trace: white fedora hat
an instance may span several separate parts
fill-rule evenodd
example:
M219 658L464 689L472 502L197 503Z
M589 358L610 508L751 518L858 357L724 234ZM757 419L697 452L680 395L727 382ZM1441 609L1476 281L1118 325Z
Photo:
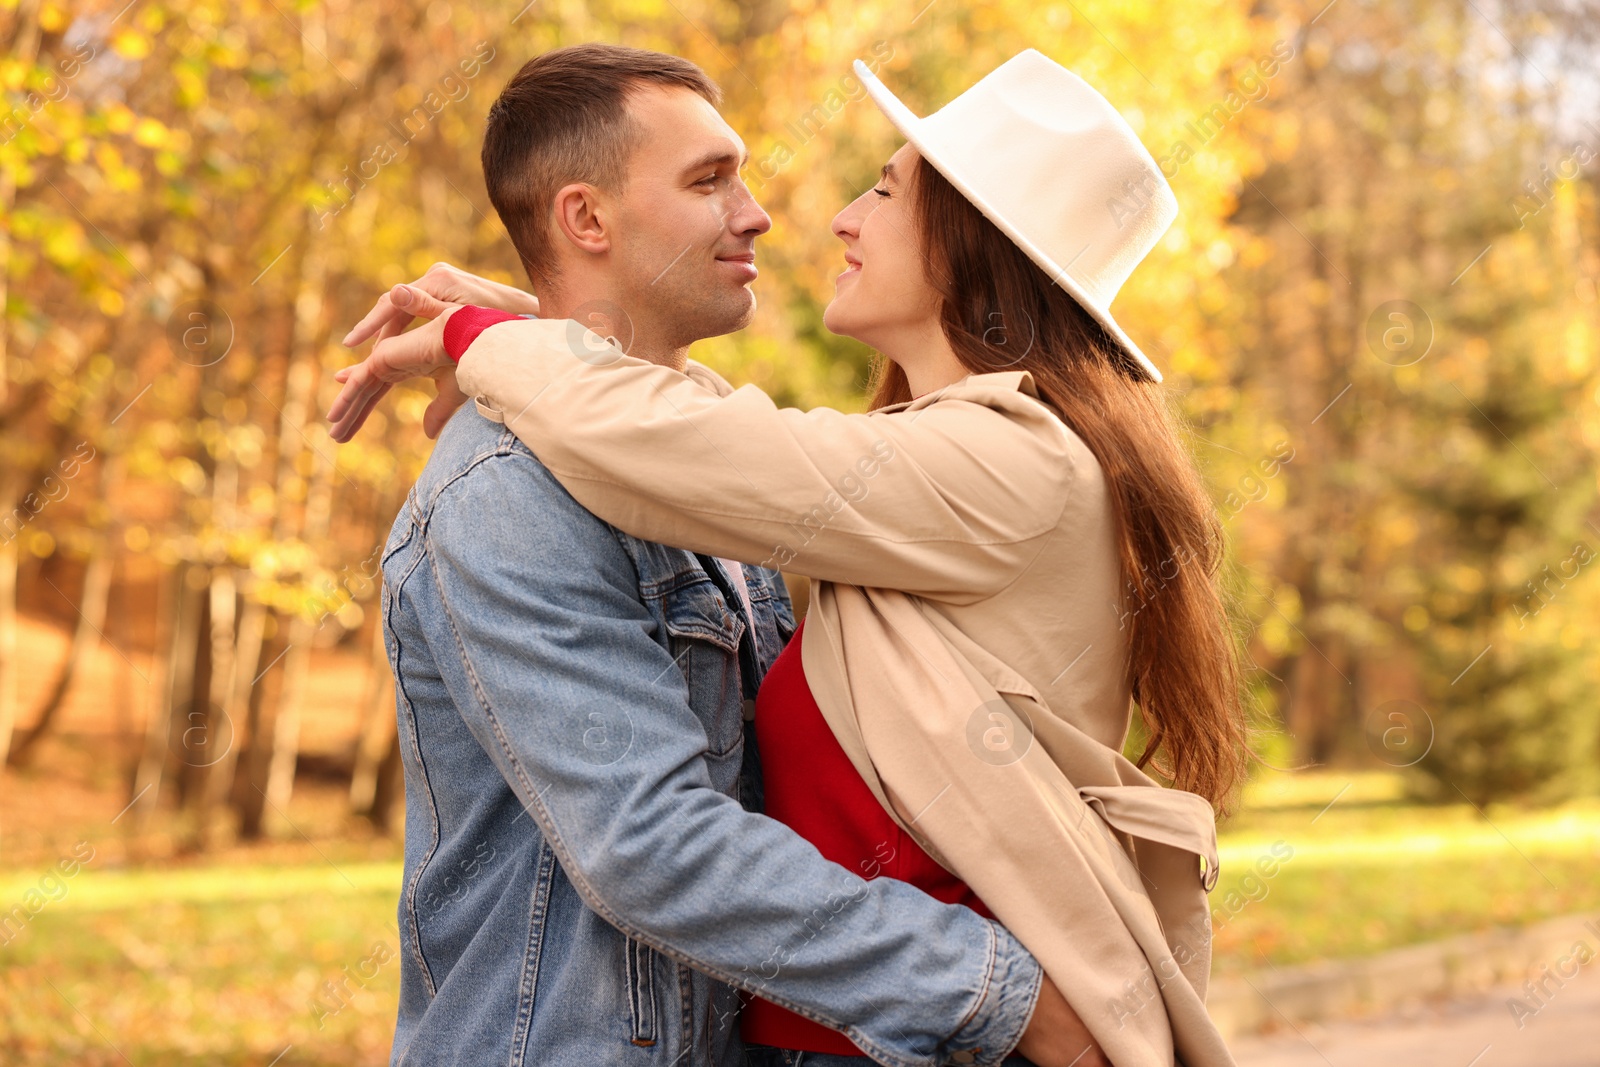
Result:
M1176 218L1178 204L1158 165L1117 110L1087 82L1035 50L1029 49L1007 61L941 109L923 119L916 116L858 59L853 68L878 106L921 155L1107 329L1155 383L1163 376L1113 319L1109 305L1131 273Z

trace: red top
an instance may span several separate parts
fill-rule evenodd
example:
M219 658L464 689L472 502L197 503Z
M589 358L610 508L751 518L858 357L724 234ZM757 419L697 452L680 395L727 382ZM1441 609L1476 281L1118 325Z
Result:
M823 856L870 880L882 875L906 881L942 902L964 904L989 919L994 917L968 886L933 861L886 813L839 744L818 707L804 675L801 657L803 621L766 676L757 695L755 724L765 788L765 815L785 824L816 847ZM843 1034L757 997L751 997L742 1015L743 1040L788 1049L852 1056L866 1055Z

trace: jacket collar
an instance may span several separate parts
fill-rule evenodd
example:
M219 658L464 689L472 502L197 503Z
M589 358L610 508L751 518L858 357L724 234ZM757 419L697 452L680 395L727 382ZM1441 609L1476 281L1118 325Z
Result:
M1023 370L980 373L970 374L963 378L910 400L875 409L873 413L887 413L923 407L939 400L983 394L1021 392L1036 399L1039 395L1031 372Z

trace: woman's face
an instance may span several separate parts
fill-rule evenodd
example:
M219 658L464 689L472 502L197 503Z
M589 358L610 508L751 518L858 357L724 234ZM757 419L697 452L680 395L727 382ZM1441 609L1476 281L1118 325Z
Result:
M927 281L926 263L911 196L920 155L909 144L900 148L883 169L880 181L841 211L832 221L832 230L844 243L845 270L836 279L836 294L824 312L824 326L834 333L854 337L893 358L906 351L914 351L930 330L937 332L940 297Z

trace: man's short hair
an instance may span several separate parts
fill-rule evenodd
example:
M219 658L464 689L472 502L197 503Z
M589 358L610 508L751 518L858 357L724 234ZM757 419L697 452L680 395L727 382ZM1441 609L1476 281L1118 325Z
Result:
M641 134L626 112L629 95L649 86L680 87L694 91L716 107L721 101L720 89L697 65L680 57L617 45L590 43L553 50L528 61L507 84L488 112L481 159L489 198L506 228L534 287L556 275L551 216L555 192L569 183L584 182L612 191L622 189L627 162Z

